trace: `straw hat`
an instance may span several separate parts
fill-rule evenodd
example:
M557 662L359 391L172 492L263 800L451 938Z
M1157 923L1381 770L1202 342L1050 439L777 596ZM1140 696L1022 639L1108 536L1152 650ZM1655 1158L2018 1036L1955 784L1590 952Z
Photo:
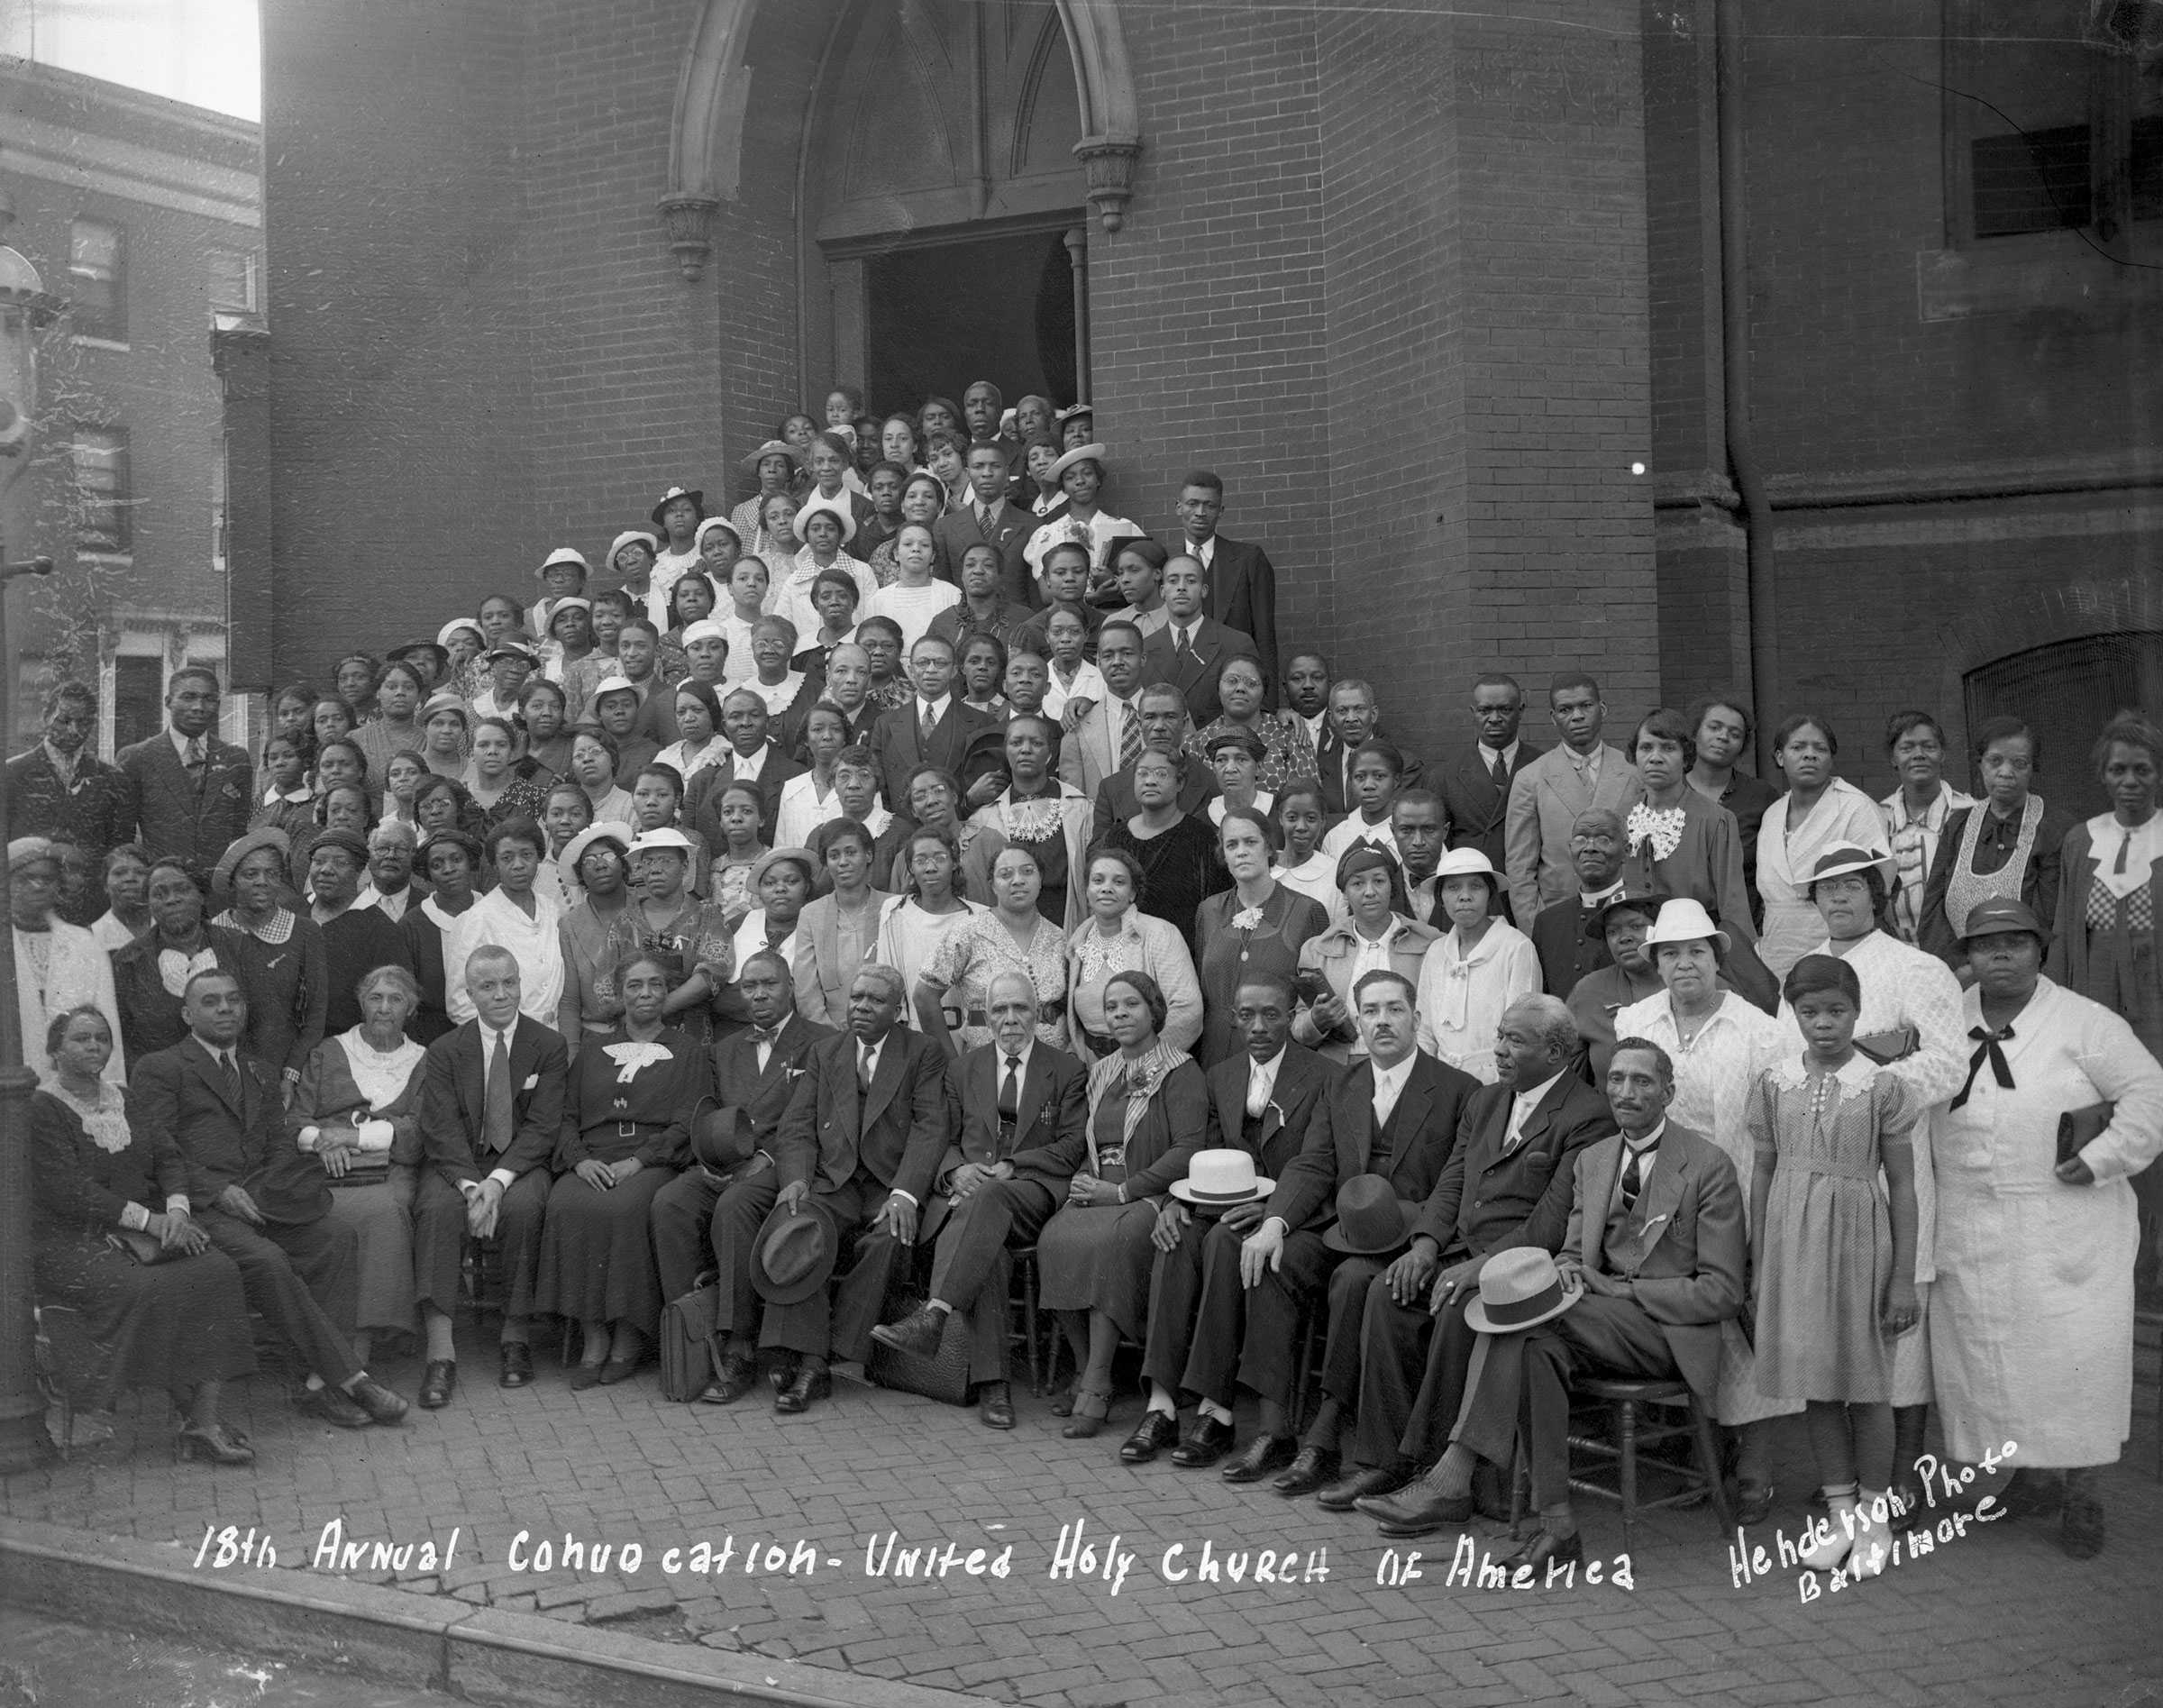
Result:
M1722 954L1731 946L1728 935L1719 929L1702 902L1693 898L1678 898L1663 904L1643 945L1650 951L1661 944L1711 940Z
M1493 1254L1481 1268L1478 1294L1465 1305L1465 1322L1478 1332L1510 1333L1531 1328L1565 1312L1582 1298L1582 1285L1574 1279L1566 1286L1550 1253L1536 1247L1513 1247Z
M1205 1208L1225 1208L1265 1199L1273 1189L1275 1182L1257 1175L1252 1155L1244 1149L1220 1148L1198 1151L1190 1160L1187 1177L1171 1183L1172 1194L1188 1203Z

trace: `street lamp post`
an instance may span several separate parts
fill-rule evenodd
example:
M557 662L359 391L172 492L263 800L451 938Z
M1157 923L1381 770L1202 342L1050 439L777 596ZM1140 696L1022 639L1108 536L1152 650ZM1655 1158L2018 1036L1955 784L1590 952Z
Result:
M27 1469L41 1462L50 1450L33 1365L33 1273L28 1125L23 1104L37 1082L23 1065L13 944L0 958L0 1473ZM33 266L14 249L0 244L0 495L14 486L29 464L36 406L34 333L56 309ZM52 574L52 559L40 557L15 563L0 563L0 757L12 753L15 692L14 656L6 635L6 584L21 577ZM0 861L0 915L12 918L8 878ZM0 790L0 848L10 837L5 790Z

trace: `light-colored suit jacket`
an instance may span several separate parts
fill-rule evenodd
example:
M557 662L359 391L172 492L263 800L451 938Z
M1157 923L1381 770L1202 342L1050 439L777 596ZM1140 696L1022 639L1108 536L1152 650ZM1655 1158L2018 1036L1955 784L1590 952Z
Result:
M1526 930L1544 907L1577 892L1578 881L1570 858L1569 839L1574 822L1583 812L1599 807L1623 817L1643 798L1642 785L1634 769L1617 748L1602 743L1597 787L1588 790L1582 782L1566 747L1558 746L1525 765L1513 778L1504 827L1509 887L1514 917Z
M1134 701L1123 703L1109 699L1095 705L1063 744L1059 769L1063 780L1094 802L1105 779L1120 770L1120 726L1113 721L1114 716L1138 715L1139 685Z

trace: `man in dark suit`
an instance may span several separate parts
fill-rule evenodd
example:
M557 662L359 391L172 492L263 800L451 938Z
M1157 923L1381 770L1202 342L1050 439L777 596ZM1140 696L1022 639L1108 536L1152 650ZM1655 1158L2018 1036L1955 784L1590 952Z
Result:
M309 1376L297 1402L304 1411L342 1429L396 1424L406 1414L406 1402L367 1375L356 1359L349 1336L357 1304L358 1236L351 1225L330 1216L322 1165L299 1152L285 1128L282 1088L258 1061L239 1052L247 1006L239 981L224 971L205 971L188 980L181 1003L189 1035L173 1047L144 1056L133 1068L132 1107L138 1130L154 1148L169 1141L187 1166L189 1211L214 1246L237 1264L250 1308L265 1317Z
M79 851L90 875L101 877L108 850L131 839L138 816L135 783L125 772L99 760L91 747L99 719L96 695L87 683L70 680L57 684L45 701L42 741L35 747L6 763L5 782L7 818L11 837L36 836L68 844ZM103 890L95 882L86 885L81 900L59 910L69 923L87 927L105 910Z
M1144 747L1170 752L1182 749L1191 729L1186 700L1175 685L1168 682L1156 682L1142 689L1136 698ZM1127 763L1101 779L1092 804L1092 824L1090 845L1093 847L1115 824L1124 823L1141 810L1134 789L1134 763ZM1207 765L1189 762L1177 800L1182 812L1196 813L1220 791Z
M1658 1046L1638 1039L1620 1042L1610 1067L1606 1091L1620 1131L1581 1150L1574 1165L1571 1214L1556 1270L1563 1285L1558 1313L1512 1331L1483 1334L1485 1354L1447 1448L1429 1476L1437 1499L1451 1502L1452 1522L1469 1515L1470 1476L1481 1458L1498 1465L1509 1460L1521 1436L1527 1448L1539 1528L1524 1547L1501 1564L1507 1574L1529 1567L1537 1583L1548 1568L1583 1558L1569 1495L1568 1395L1573 1375L1685 1381L1707 1418L1711 1416L1721 1359L1722 1324L1742 1311L1747 1248L1741 1193L1733 1164L1711 1140L1665 1119L1674 1088L1673 1062Z
M1391 739L1403 759L1400 792L1426 787L1425 763L1383 729L1378 699L1372 685L1359 679L1344 679L1333 684L1329 691L1327 732L1317 751L1318 775L1332 820L1341 819L1357 808L1357 798L1350 787L1349 775L1353 756L1363 744L1375 738Z
M1151 1384L1149 1408L1119 1454L1126 1464L1146 1463L1178 1436L1178 1397L1194 1395L1198 1409L1194 1425L1171 1456L1182 1469L1216 1464L1233 1443L1232 1402L1240 1358L1246 1300L1239 1272L1240 1246L1266 1213L1261 1198L1207 1219L1173 1196L1159 1212L1143 1371ZM1208 1072L1210 1108L1208 1148L1243 1148L1254 1156L1258 1176L1279 1181L1304 1146L1313 1116L1337 1073L1332 1064L1289 1039L1295 999L1289 981L1274 974L1246 980L1235 993L1235 1015L1246 1048Z
M887 806L899 813L907 809L907 780L920 764L936 764L960 779L965 788L998 763L1003 741L1003 726L997 715L970 706L950 692L957 660L952 643L928 634L917 639L909 658L917 691L908 702L881 715L874 726L872 748L878 759Z
M1226 662L1236 655L1259 659L1256 644L1246 632L1228 626L1206 614L1204 607L1209 585L1201 564L1192 557L1176 556L1168 561L1162 578L1162 593L1170 620L1164 627L1147 636L1144 644L1144 681L1169 683L1180 689L1196 728L1207 727L1222 711L1218 688L1218 674ZM1273 703L1274 677L1265 674L1266 703Z
M1252 1482L1282 1469L1272 1486L1289 1497L1312 1493L1333 1479L1340 1463L1339 1440L1357 1393L1359 1327L1368 1284L1384 1265L1375 1256L1341 1256L1323 1242L1339 1186L1358 1174L1381 1176L1403 1203L1419 1204L1429 1195L1454 1146L1464 1107L1479 1088L1473 1077L1417 1051L1415 987L1399 973L1377 970L1362 975L1352 988L1356 1021L1368 1057L1332 1086L1309 1129L1307 1142L1274 1189L1263 1221L1241 1246L1240 1276L1249 1293L1238 1379L1263 1397L1259 1431L1247 1451L1223 1469L1228 1482ZM1319 1294L1326 1300L1327 1323L1322 1406L1295 1453L1287 1418L1302 1310Z
M424 1160L414 1207L416 1289L429 1338L421 1402L431 1410L447 1403L455 1387L455 1354L450 1341L464 1235L497 1240L506 1292L500 1348L499 1386L521 1388L533 1381L529 1327L543 1217L552 1178L549 1165L562 1126L568 1065L567 1046L553 1031L520 1013L521 984L518 960L505 948L483 944L467 958L464 977L477 1016L429 1046L419 1117Z
M253 805L253 769L245 751L214 735L221 691L215 674L205 667L188 664L172 674L165 700L169 728L119 753L116 763L133 786L141 840L152 854L177 854L198 871L208 872L229 844L245 832Z
M1199 470L1185 476L1178 506L1182 534L1168 550L1194 558L1201 564L1209 589L1207 615L1228 627L1249 635L1263 663L1264 680L1273 687L1279 678L1273 565L1261 546L1220 536L1216 530L1224 509L1224 488L1220 476Z
M999 556L999 596L1002 600L1033 608L1037 601L1034 578L1022 552L1039 524L1035 516L1008 501L1007 450L994 440L980 438L970 445L966 463L971 489L968 503L952 508L932 525L937 573L944 580L961 585L961 563L969 546L981 543L990 545Z
M826 1237L837 1251L853 1238L856 1258L831 1302L823 1285L798 1304L767 1303L760 1344L797 1354L799 1365L778 1396L776 1411L799 1414L830 1393L829 1350L849 1362L865 1358L895 1265L915 1250L920 1208L929 1196L949 1133L945 1055L938 1044L899 1024L906 994L899 972L872 963L855 973L849 991L849 1032L816 1046L777 1133L778 1208L792 1211L808 1205L826 1220ZM725 1271L734 1270L734 1249L720 1253Z
M961 1106L961 1130L939 1166L937 1196L926 1213L923 1238L935 1241L929 1301L909 1316L870 1331L879 1341L926 1358L936 1353L951 1312L961 1311L970 1331L970 1379L978 1385L980 1418L990 1429L1011 1429L1015 1421L1008 1379L1007 1320L1011 1247L1029 1246L1063 1199L1069 1180L1087 1160L1087 1071L1077 1059L1036 1039L1038 997L1030 978L1011 972L995 976L985 992L993 1040L963 1055L954 1070Z
M1611 964L1603 934L1595 928L1607 905L1624 895L1624 832L1621 818L1605 808L1592 808L1579 815L1572 828L1568 854L1576 877L1578 892L1542 909L1528 931L1540 961L1546 991L1565 1000L1579 980L1591 972Z
M761 799L761 841L771 846L784 784L808 769L771 738L771 719L764 701L751 690L740 688L730 692L723 701L723 730L732 751L714 764L703 767L691 781L681 817L705 838L709 850L728 846L717 817L720 790L730 781L743 780L756 785Z
M848 723L844 745L868 744L878 717L883 708L870 699L871 659L864 648L854 643L844 643L835 646L828 657L825 699L843 711Z
M716 1268L720 1292L715 1324L725 1349L714 1379L698 1397L703 1403L731 1404L756 1386L756 1336L760 1304L751 1282L748 1260L753 1244L779 1192L773 1154L780 1123L815 1045L835 1037L832 1028L808 1021L798 1013L787 958L762 949L744 959L735 984L752 1022L713 1046L716 1086L726 1107L741 1112L748 1128L753 1154L730 1169L694 1163L656 1195L651 1212L652 1232L663 1298L671 1301L691 1292L702 1269ZM747 1260L734 1271L723 1263L724 1247ZM733 1238L725 1238L724 1225L735 1229Z
M1353 1459L1364 1468L1324 1493L1324 1504L1338 1510L1353 1504L1383 1521L1392 1535L1419 1535L1441 1525L1430 1490L1402 1486L1437 1457L1458 1410L1474 1339L1461 1307L1476 1289L1479 1268L1492 1252L1514 1247L1559 1247L1566 1229L1575 1155L1616 1128L1606 1099L1582 1082L1574 1070L1580 1040L1565 1009L1552 997L1536 996L1511 1004L1498 1024L1497 1083L1484 1088L1468 1103L1456 1146L1415 1228L1411 1247L1370 1285L1363 1319L1359 1399Z
M1472 687L1471 709L1478 733L1474 745L1461 750L1441 766L1433 784L1443 797L1451 822L1450 846L1479 848L1498 872L1506 870L1504 827L1510 784L1519 772L1546 751L1519 736L1526 706L1522 687L1507 673L1482 675ZM1504 918L1510 916L1506 887L1498 896L1497 905Z

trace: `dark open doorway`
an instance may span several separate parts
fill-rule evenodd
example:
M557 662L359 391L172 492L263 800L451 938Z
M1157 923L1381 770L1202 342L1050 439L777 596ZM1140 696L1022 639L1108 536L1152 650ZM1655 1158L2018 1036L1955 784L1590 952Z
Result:
M2091 746L2102 726L2121 710L2140 708L2152 716L2163 708L2163 634L2136 631L2087 636L2036 648L1996 661L1966 677L1967 714L1971 733L1987 717L2005 714L2022 717L2036 732L2042 749L2033 787L2051 804L2086 817L2110 805L2090 764ZM1976 779L1955 776L1961 787L1973 790Z
M1037 232L905 249L870 258L866 262L868 400L875 409L912 409L933 394L960 400L967 384L988 378L999 386L1008 406L1024 394L1037 393L1062 406L1076 398L1074 293L1070 259L1061 232Z

